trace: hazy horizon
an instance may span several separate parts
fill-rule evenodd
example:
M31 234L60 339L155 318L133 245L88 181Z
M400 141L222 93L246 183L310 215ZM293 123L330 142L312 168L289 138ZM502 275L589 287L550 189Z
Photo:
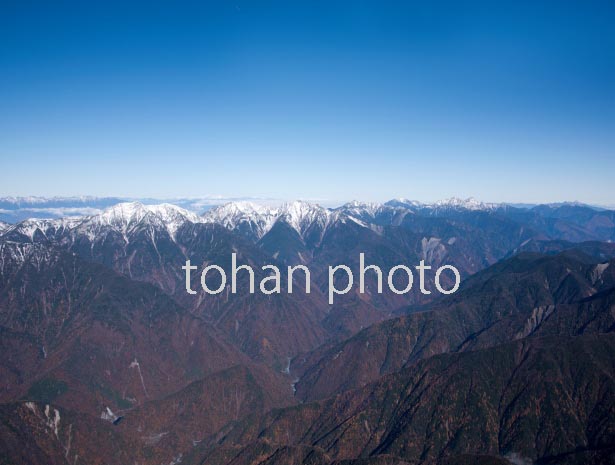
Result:
M475 201L486 204L499 204L515 206L552 205L567 204L576 204L607 208L615 206L613 205L587 203L576 199L568 199L551 202L542 201L526 202L493 201L474 197L451 196L434 199L423 199L416 197L399 196L377 200L366 198L329 199L317 198L304 198L296 197L284 198L262 197L228 197L217 195L160 197L162 198L148 197L136 197L116 195L106 196L82 195L62 195L44 196L32 195L26 196L0 195L0 203L13 201L34 207L38 202L42 203L63 202L81 202L85 204L99 202L136 202L152 205L158 203L191 203L209 206L213 206L236 202L245 202L264 205L277 205L297 201L319 204L328 207L334 207L353 202L381 204L390 201L396 200L414 202L426 205L430 205L455 199L463 201Z

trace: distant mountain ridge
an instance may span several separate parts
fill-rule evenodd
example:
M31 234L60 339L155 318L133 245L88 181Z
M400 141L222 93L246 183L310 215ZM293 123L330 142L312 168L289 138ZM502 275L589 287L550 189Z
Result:
M443 216L473 212L490 212L517 217L525 216L527 220L536 220L535 216L553 219L574 217L575 214L587 216L593 214L604 216L607 227L615 227L615 212L605 210L575 202L566 202L559 204L534 206L530 209L512 207L504 203L484 203L473 198L463 199L455 197L431 203L426 203L404 199L396 199L383 203L373 203L352 201L335 208L327 208L315 203L300 201L287 202L278 207L265 206L252 202L231 202L211 209L203 214L204 221L220 224L231 230L236 230L254 239L260 239L280 220L286 222L302 235L309 223L318 222L321 228L325 229L330 223L344 218L361 223L381 225L386 224L399 224L407 214L415 214L426 216ZM558 213L573 210L569 215L560 215Z
M213 206L232 201L247 200L240 198L224 198L217 196L212 196L200 198L183 198L163 199L119 197L73 196L67 197L9 196L0 198L0 220L9 223L15 223L29 218L46 219L60 218L70 216L89 216L101 213L105 209L123 202L138 202L148 205L154 205L164 203L170 203L197 213L200 213Z
M105 197L89 196L57 196L53 197L31 196L6 196L0 198L0 221L13 223L30 218L58 218L68 216L82 216L100 213L104 209L123 202L138 202L148 205L170 203L199 214L217 206L228 204L236 204L240 209L242 204L251 204L259 208L275 205L279 206L286 202L276 199L234 198L226 198L219 196L208 196L200 198L179 198L167 199L145 198L135 198L116 196ZM525 209L530 209L542 204L487 203L479 201L473 198L464 199L454 198L432 202L423 202L401 198L393 199L389 201L372 205L400 206L411 209L423 208L428 209L448 208L453 207L477 210L507 206ZM574 201L567 202L544 204L550 207L571 206L583 206L598 210L607 210L609 207L589 205ZM352 203L369 204L364 202L348 202ZM331 201L326 203L331 206Z

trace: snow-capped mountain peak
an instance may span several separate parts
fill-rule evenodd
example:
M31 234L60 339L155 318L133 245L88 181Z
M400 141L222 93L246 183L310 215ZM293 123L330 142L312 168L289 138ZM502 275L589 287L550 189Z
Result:
M285 203L277 207L264 206L250 202L232 202L214 208L206 212L202 217L205 222L219 224L231 230L238 230L257 239L263 237L279 220L287 223L301 235L312 225L316 223L325 228L331 214L329 210L319 205L308 202L298 200Z
M213 208L203 214L201 220L207 223L213 223L221 225L231 230L238 229L251 230L259 239L263 235L270 229L277 219L278 213L278 209L265 206L245 201L238 202L230 202Z
M451 209L455 209L472 210L476 211L481 210L491 210L498 207L498 204L488 203L483 202L479 201L472 197L465 199L455 197L451 197L451 198L438 201L431 205L430 206L431 208L438 209L446 208Z
M362 216L366 214L373 216L384 206L380 203L366 202L362 202L355 200L347 203L337 209L348 214L357 214L358 216Z
M140 222L147 213L145 206L139 202L127 202L123 203L120 203L104 210L101 214L90 217L88 223L95 223L103 225L116 226L120 226L123 230L131 223Z
M204 213L202 217L208 220L214 220L211 222L222 223L236 219L252 218L256 216L261 216L276 215L276 209L267 207L262 205L247 201L239 201L237 202L230 202L213 208Z
M422 202L405 198L401 197L403 198L398 198L387 201L385 205L393 207L402 208L406 208L415 209L420 208L426 205Z
M203 221L199 216L193 213L174 205L166 203L155 205L145 205L139 202L123 202L106 209L100 214L85 218L80 227L82 229L109 227L125 234L138 225L147 224L161 228L166 228L172 238L175 233L180 226L187 222L197 223Z
M65 217L67 218L55 219L28 219L13 225L9 225L4 230L0 229L0 233L3 237L13 235L24 236L31 241L35 241L35 237L41 237L48 238L48 235L61 231L70 230L79 224L83 219L79 217Z
M61 234L65 237L87 236L92 241L109 231L116 231L125 237L136 228L141 225L148 225L158 229L165 229L173 239L178 228L186 222L198 223L203 221L198 215L171 204L145 205L139 202L125 202L109 207L99 214L82 217L70 217L58 219L29 219L0 230L3 236L14 234L18 236L27 237L31 242L41 238L50 238Z
M325 229L331 216L331 212L327 209L319 205L303 201L293 201L282 205L279 210L277 221L284 221L292 227L301 235L310 227L316 224Z

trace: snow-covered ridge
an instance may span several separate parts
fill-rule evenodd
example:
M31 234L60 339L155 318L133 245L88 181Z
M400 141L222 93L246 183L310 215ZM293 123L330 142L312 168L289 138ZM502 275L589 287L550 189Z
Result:
M29 218L47 219L71 216L93 216L102 213L104 209L111 207L120 203L137 201L145 205L155 205L163 203L169 203L197 213L226 202L240 200L236 198L226 198L219 196L206 196L194 198L188 198L180 197L169 199L141 198L99 197L90 196L72 197L39 197L35 196L21 197L0 197L0 221L14 224Z
M285 203L278 206L264 205L247 201L230 202L213 208L201 216L173 204L145 205L140 202L122 202L105 209L100 213L92 215L54 219L28 219L13 225L0 223L0 237L24 237L31 241L45 239L85 236L92 240L111 230L118 232L126 238L136 229L146 226L167 231L173 240L178 229L185 223L214 223L259 239L269 232L277 222L283 222L296 230L302 238L316 230L321 235L338 220L351 220L366 227L370 225L397 224L409 213L434 214L449 210L488 211L501 207L501 205L481 202L472 198L466 199L451 198L430 204L404 199L396 199L382 204L353 201L336 208L326 208L314 203L299 200Z
M105 210L99 215L92 216L85 220L81 226L89 226L94 225L115 227L123 233L127 233L131 228L146 221L158 226L165 227L173 237L179 227L188 221L194 223L202 222L202 219L194 213L171 204L166 203L157 205L144 205L139 202L128 202L118 204Z
M489 203L480 201L472 197L464 199L455 197L441 200L431 203L424 203L419 201L400 198L391 200L385 203L385 205L395 207L406 208L415 211L422 211L426 212L433 211L435 212L443 210L458 210L481 211L488 211L504 207L506 204L496 203Z
M430 214L437 214L444 211L489 211L501 208L503 204L485 203L472 198L464 199L452 198L429 204L401 198L382 203L352 201L336 208L326 208L316 204L303 201L296 201L283 204L278 207L265 206L250 202L231 202L214 208L202 215L205 222L219 224L231 230L237 230L259 239L265 235L278 221L283 221L290 225L303 237L307 230L316 225L324 231L337 220L348 219L367 227L371 223L381 224L385 222L389 224L398 224L406 215L415 213Z
M279 209L246 201L240 201L236 202L230 202L211 209L203 214L202 218L204 222L218 224L230 229L235 229L243 223L247 223L250 228L263 234L270 229L277 219L278 215Z
M149 205L144 205L139 202L127 202L115 205L106 209L101 214L79 217L71 217L56 219L28 219L8 227L0 232L0 237L15 235L24 236L32 241L39 238L52 238L60 234L84 235L92 239L109 230L115 231L125 236L137 227L147 225L159 228L165 228L172 238L180 226L187 222L197 223L203 221L198 215L171 204Z
M375 215L384 208L388 207L387 205L371 202L362 202L355 200L347 203L336 209L338 211L343 211L350 214L355 213L359 215Z
M310 228L314 226L318 226L325 229L331 221L332 215L330 210L319 205L301 201L296 201L283 204L280 210L280 218L287 223L302 235Z
M427 206L435 209L442 208L447 208L467 210L492 210L498 208L502 206L501 204L491 203L487 203L479 201L472 197L466 199L462 199L455 197L447 199L438 201L433 204Z
M43 219L30 219L11 225L4 230L0 231L0 237L5 237L17 234L27 237L29 240L33 241L36 236L48 237L51 235L74 228L83 221L83 217L67 217L65 218L49 220Z
M414 208L412 209L423 207L427 205L422 202L405 198L397 198L388 201L384 205L395 207L410 208Z
M308 228L317 224L325 228L333 214L330 210L319 205L301 201L287 202L278 207L265 206L249 202L231 202L211 209L202 216L203 222L219 224L231 230L239 229L252 234L257 238L261 238L279 221L283 221L291 226L302 236Z

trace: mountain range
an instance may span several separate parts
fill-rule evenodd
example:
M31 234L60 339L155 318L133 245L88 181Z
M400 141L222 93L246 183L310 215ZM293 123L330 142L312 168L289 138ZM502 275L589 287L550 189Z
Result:
M602 463L615 463L615 339L615 211L573 203L520 207L456 199L427 204L398 198L382 204L351 202L332 209L301 200L277 205L238 201L195 212L176 205L85 198L86 215L45 219L4 216L0 228L0 374L0 463L59 464L295 464ZM386 269L401 263L453 264L464 278L460 290L451 296L377 293L374 274L365 276L367 292L343 295L330 307L325 290L329 265L345 264L356 272L361 251L368 262ZM231 253L258 271L263 264L310 265L313 292L269 295L223 292L217 295L188 295L181 266L188 260L200 268L214 262L229 272ZM7 201L0 200L2 211L36 208L47 200ZM73 200L55 200L64 209ZM200 285L200 276L194 275L193 289Z

